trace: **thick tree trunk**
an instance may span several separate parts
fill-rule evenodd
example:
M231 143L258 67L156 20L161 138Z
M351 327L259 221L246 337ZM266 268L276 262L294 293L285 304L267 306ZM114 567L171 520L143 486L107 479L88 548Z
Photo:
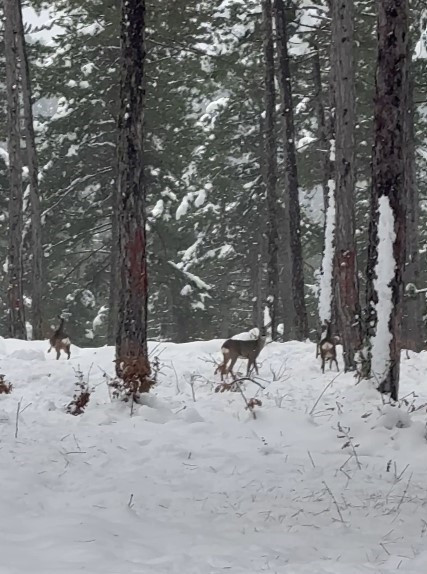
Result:
M400 368L400 335L403 300L403 276L405 261L406 196L405 191L405 157L404 153L407 93L407 73L408 11L407 0L378 0L378 52L374 117L375 139L373 156L372 207L372 219L370 231L370 240L374 243L370 248L370 258L368 270L368 293L371 298L369 302L371 308L377 305L375 320L377 329L372 352L372 369L379 360L383 362L383 368L374 374L380 380L379 390L390 395L396 401L398 397ZM391 225L394 237L389 235L387 241L391 242L390 257L392 261L382 260L379 256L378 208L382 210L380 217L382 226ZM381 275L385 270L389 272L391 267L393 276L388 286L391 294L375 293L374 277L381 282ZM381 339L382 331L379 327L380 322L388 327L387 337ZM382 345L385 349L385 358L376 356ZM380 231L384 236L384 228Z
M324 98L322 82L321 67L318 45L316 43L313 47L313 79L315 94L315 110L317 122L317 133L319 145L319 161L321 168L322 185L324 205L325 221L329 200L329 182L333 176L333 163L331 160L331 146L330 142L333 136L330 132L330 122L327 122L326 118Z
M112 226L111 239L111 253L109 295L109 307L107 331L107 336L108 344L112 345L116 342L118 317L118 294L120 279L119 266L119 216L120 198L117 187L115 185L111 194L111 222Z
M420 288L419 282L420 274L419 247L419 194L416 173L415 148L414 117L414 105L413 96L414 84L411 63L411 50L408 46L408 88L407 92L408 101L405 107L407 113L406 117L404 155L405 166L406 222L406 261L404 273L404 285L411 283ZM423 301L420 295L413 297L405 297L404 301L402 321L402 347L417 352L422 351L424 340L423 311Z
M355 237L355 215L354 200L355 170L354 166L355 158L354 130L355 126L355 95L353 49L354 9L352 0L340 0L333 3L333 61L335 84L335 115L336 159L335 163L336 187L335 193L336 201L335 258L336 279L338 283L337 300L338 325L343 347L344 362L345 370L352 370L356 369L355 353L361 346L361 325L358 276Z
M25 137L29 176L31 216L31 239L32 243L31 250L31 301L32 338L37 341L44 338L42 323L43 264L42 235L41 213L38 174L38 163L32 106L32 94L30 73L26 47L22 11L21 0L16 0L18 39L18 50L20 57L21 68L22 96L24 113Z
M263 234L260 230L257 240L257 243L253 245L253 248L250 254L251 267L250 272L250 276L252 299L252 322L254 326L260 327L263 323L263 299L264 301L263 292L263 268L262 261L264 261L264 239Z
M290 68L287 40L287 24L283 0L274 0L278 57L279 55L279 81L281 97L281 113L283 120L283 139L285 158L286 189L289 208L290 240L292 263L291 269L292 277L292 290L295 313L295 326L297 339L303 340L308 337L308 322L305 301L305 292L301 235L301 223L299 197L297 164L296 157L294 120Z
M267 272L268 280L267 303L269 309L271 321L271 335L273 340L277 340L277 329L279 314L279 282L278 249L279 240L278 227L278 207L279 209L277 190L277 152L276 129L276 105L273 34L272 23L272 9L271 0L263 0L262 8L263 14L264 42L264 96L265 116L264 129L265 163L264 170L267 200L268 216L268 253Z
M134 396L140 392L147 392L151 385L147 346L147 301L148 291L146 249L146 228L144 162L143 152L145 93L144 77L145 49L145 0L122 0L121 51L121 67L122 71L120 99L118 161L119 227L120 280L118 324L116 344L116 366L118 376L123 379L125 388Z
M4 42L6 62L6 85L8 109L8 145L10 186L9 209L8 275L9 336L15 338L26 339L26 333L22 278L23 271L22 264L23 199L22 190L22 168L20 143L19 85L18 62L18 26L15 0L4 0L3 4L4 10Z
M292 260L290 242L290 229L289 202L286 201L281 207L279 215L279 235L280 239L279 262L279 276L282 320L283 326L283 332L282 341L289 341L296 338L296 334L295 323L296 325L294 302L292 290L292 277L290 271L292 267Z

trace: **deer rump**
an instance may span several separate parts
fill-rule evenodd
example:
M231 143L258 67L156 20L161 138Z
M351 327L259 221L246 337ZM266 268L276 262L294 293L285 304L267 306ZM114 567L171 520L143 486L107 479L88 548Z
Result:
M71 353L70 349L71 345L70 339L64 331L64 319L61 318L60 324L57 330L53 334L49 340L50 346L48 353L54 348L56 352L56 359L58 360L60 357L61 351L63 351L67 354L67 358L70 359Z
M256 340L246 340L230 339L224 342L221 348L221 351L223 355L223 363L218 366L215 373L219 371L221 374L221 379L230 372L233 376L233 368L238 359L246 359L248 362L246 376L249 376L252 366L258 375L258 368L256 363L256 359L258 356L264 345L264 338L260 338Z

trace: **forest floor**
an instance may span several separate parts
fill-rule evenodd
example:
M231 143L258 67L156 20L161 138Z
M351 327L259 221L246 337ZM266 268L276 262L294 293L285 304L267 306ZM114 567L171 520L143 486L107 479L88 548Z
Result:
M162 365L158 385L131 417L129 404L111 403L103 372L113 373L113 348L83 349L72 347L72 359L56 361L44 342L25 342L1 339L0 344L0 372L14 385L11 395L0 395L0 574L133 574L217 574L227 572L235 574L282 573L290 574L421 573L427 572L427 442L425 436L427 389L427 352L402 359L401 397L406 395L399 408L386 405L368 382L357 383L352 375L341 373L328 387L336 372L321 373L313 343L268 344L260 356L260 379L265 391L252 383L244 383L244 395L262 400L253 419L239 392L215 393L214 366L210 357L219 358L220 341L158 345L155 351ZM64 406L72 399L78 368L95 389L85 414L75 417L65 413Z

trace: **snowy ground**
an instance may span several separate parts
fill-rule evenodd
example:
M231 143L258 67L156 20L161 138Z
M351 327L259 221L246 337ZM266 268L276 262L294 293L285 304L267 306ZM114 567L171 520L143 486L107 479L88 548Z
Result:
M214 393L213 365L207 361L211 354L219 358L220 341L185 344L161 344L157 351L163 364L161 379L145 406L138 407L131 419L127 405L111 404L102 371L112 372L113 349L73 349L72 360L55 361L46 343L0 340L0 370L14 386L12 395L0 395L0 574L97 574L168 573L204 574L231 573L341 574L402 572L425 573L427 566L427 445L425 435L426 407L407 415L409 406L402 404L400 411L382 405L379 395L366 382L356 385L352 376L341 374L314 405L335 373L321 374L312 343L268 344L261 356L261 378L271 382L264 392L250 383L245 387L248 398L257 394L263 403L253 421L238 393ZM415 391L415 407L427 402L427 352L403 361L402 396ZM80 417L66 415L63 408L73 396L76 369L80 367L96 388L86 413ZM21 399L18 438L15 434L17 404ZM190 380L194 380L195 404L192 398ZM398 420L409 426L399 429Z

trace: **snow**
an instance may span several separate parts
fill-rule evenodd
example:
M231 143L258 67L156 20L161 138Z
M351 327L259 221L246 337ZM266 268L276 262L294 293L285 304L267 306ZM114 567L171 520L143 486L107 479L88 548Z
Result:
M187 194L182 200L179 206L176 211L176 220L178 220L182 217L186 215L190 207L189 198Z
M330 322L332 311L332 289L333 271L334 249L335 225L335 182L329 179L328 184L329 189L328 202L328 207L326 217L325 242L324 252L322 264L322 272L320 276L319 316L322 325L326 320Z
M11 395L0 395L0 417L2 454L0 503L3 519L0 523L2 572L17 574L134 573L187 574L258 574L264 572L294 574L388 574L400 571L409 574L423 574L427 568L425 495L426 471L425 409L386 406L368 381L356 385L352 374L342 374L326 389L333 375L322 375L313 344L296 342L267 344L258 360L265 391L248 382L243 388L248 399L256 395L262 402L255 421L245 409L240 393L216 393L211 355L219 359L221 340L180 344L149 344L164 366L157 386L131 418L128 405L111 403L102 372L113 373L113 348L84 349L73 346L71 360L54 360L46 342L0 341L1 371L14 386ZM402 361L401 395L416 392L415 407L427 401L424 374L427 368L427 353L411 354L410 359ZM65 413L63 408L73 397L77 369L94 389L86 413L77 418ZM20 402L17 437L15 416Z
M374 374L379 380L383 377L387 370L390 358L390 343L392 339L392 334L389 327L389 321L393 306L391 281L393 280L395 271L395 260L393 254L393 245L395 240L394 221L393 213L387 196L383 196L379 198L378 249L378 259L375 272L376 276L374 282L374 286L378 296L378 302L376 305L377 321L376 332L372 342L372 370Z
M164 201L163 199L159 199L156 204L152 210L152 215L154 218L158 218L162 216L164 211Z
M209 291L213 288L205 282L199 277L192 273L184 269L180 266L176 264L171 261L167 262L173 267L178 270L199 289L203 291Z

